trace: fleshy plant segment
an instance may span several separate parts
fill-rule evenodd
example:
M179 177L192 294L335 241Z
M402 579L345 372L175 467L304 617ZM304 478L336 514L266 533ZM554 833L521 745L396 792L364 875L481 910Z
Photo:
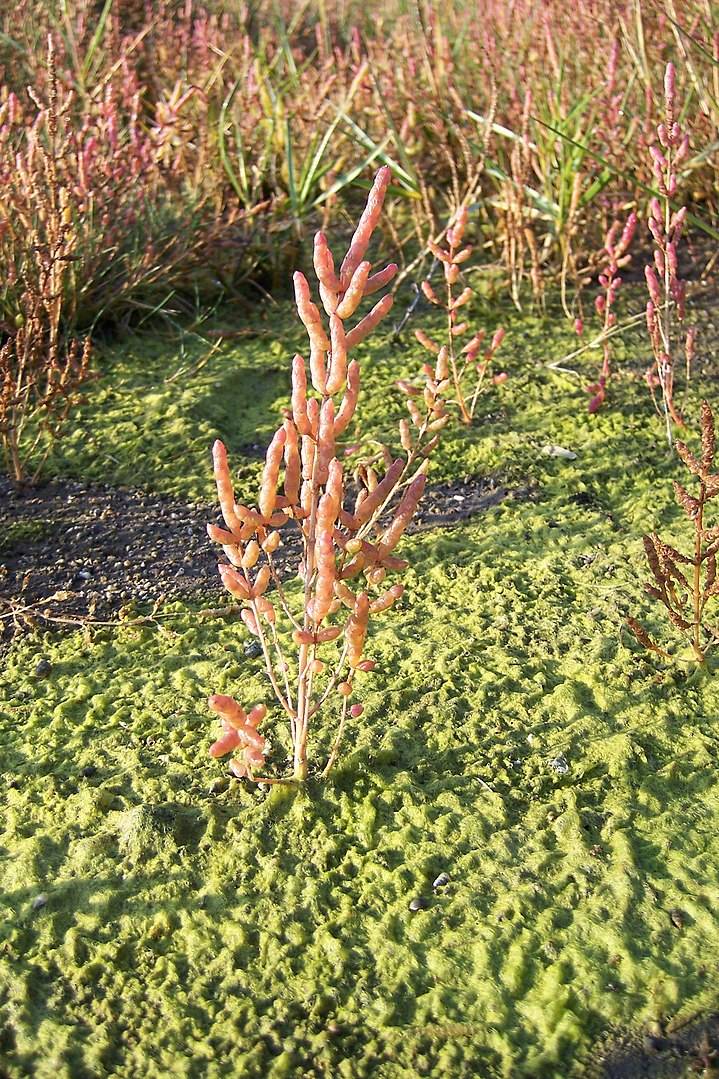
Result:
M224 586L241 604L244 625L258 639L271 689L289 724L293 754L293 781L304 781L308 774L308 743L312 722L322 710L334 710L338 717L334 741L322 773L326 775L336 761L348 717L358 719L364 709L357 699L358 680L375 666L364 654L370 618L390 609L404 592L402 583L388 583L387 576L408 566L393 553L414 513L424 489L427 445L416 447L390 464L381 478L370 469L351 507L337 445L354 415L360 391L360 366L350 353L380 322L392 305L391 295L382 296L362 318L357 315L364 298L382 290L397 272L394 263L375 273L365 255L380 216L391 170L380 168L348 250L338 270L323 232L315 234L314 267L323 313L313 300L308 279L301 273L294 273L295 305L309 336L309 369L302 355L293 358L291 404L267 451L258 502L254 508L236 504L225 446L218 440L213 447L214 472L225 528L208 525L209 537L221 544L227 560L218 566ZM221 719L223 733L210 752L217 757L235 751L230 767L236 776L264 782L288 781L256 774L266 763L267 742L257 729L267 712L262 703L247 711L231 697L215 695L208 702ZM275 556L288 529L298 529L302 546L296 567L302 590L296 601L281 581ZM399 487L404 489L392 512L389 508Z
M619 269L627 265L631 257L628 252L636 230L638 216L632 211L623 227L620 221L615 221L606 233L604 248L605 262L598 280L602 291L596 296L595 307L597 314L602 321L602 334L603 360L598 382L588 387L588 391L592 394L588 408L589 413L595 413L605 401L611 370L611 355L610 332L615 325L617 320L613 307L622 282Z
M683 427L683 420L674 401L675 342L673 324L673 310L678 321L684 322L686 283L680 279L678 268L678 247L686 215L686 206L672 211L672 202L677 190L677 168L688 157L689 139L677 119L675 66L670 63L666 66L664 84L664 121L657 126L658 143L650 147L654 172L660 195L651 200L648 221L648 226L654 241L654 264L644 268L649 297L645 312L654 358L654 368L647 371L647 379L653 394L655 383L660 386L668 443L672 443L672 423ZM689 373L694 345L694 332L689 330L685 343L687 369Z
M675 480L674 485L676 499L692 523L694 532L692 553L686 555L664 541L655 533L644 536L644 548L654 580L644 586L647 593L664 605L672 623L690 643L694 660L704 663L709 648L714 646L719 638L719 631L706 622L707 607L719 594L719 580L717 576L717 553L719 549L719 526L707 527L705 517L706 504L719 494L719 474L713 473L715 450L714 418L710 407L705 400L701 408L701 454L697 458L681 440L676 442L677 453L698 484L698 489L693 495ZM667 651L655 643L641 624L631 617L626 623L643 647L667 659L673 658Z
M442 299L438 296L429 280L423 281L421 288L426 299L446 313L446 342L441 345L422 330L416 331L416 336L421 345L435 356L434 372L429 364L424 367L425 376L437 380L447 403L457 407L461 421L470 425L475 414L478 398L490 372L492 363L506 333L501 327L496 331L488 346L484 348L485 330L478 331L461 347L460 339L470 331L469 323L462 318L461 309L472 299L473 291L469 286L454 294L462 266L472 255L472 246L462 246L468 220L468 210L463 204L455 215L452 224L446 234L446 248L434 243L428 244L431 251L443 268L446 289ZM410 399L421 391L403 379L398 385ZM495 382L505 381L506 373L492 376Z

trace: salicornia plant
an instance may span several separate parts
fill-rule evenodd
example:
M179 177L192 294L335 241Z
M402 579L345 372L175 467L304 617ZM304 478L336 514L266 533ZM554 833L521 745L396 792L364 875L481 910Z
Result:
M708 604L719 595L719 579L717 575L717 553L719 549L719 526L707 527L705 511L708 502L719 495L719 474L712 473L715 453L715 434L713 414L706 400L701 407L701 454L698 458L680 441L676 441L676 449L685 466L698 482L698 490L692 495L680 484L674 481L675 498L692 523L694 531L693 548L690 554L684 554L664 541L655 533L644 536L644 548L654 580L645 585L646 592L664 605L671 623L689 640L694 658L700 663L704 662L708 649L719 641L719 630L706 621ZM641 624L629 617L627 623L641 646L671 660L671 654L655 643Z
M611 353L610 332L616 324L616 315L613 309L622 281L618 271L631 260L628 251L635 233L637 222L637 216L633 211L629 216L623 228L620 221L614 221L605 236L604 250L605 262L598 279L602 291L596 296L595 309L602 322L601 340L603 351L603 360L598 382L587 388L592 395L588 408L589 413L595 413L606 399L607 386L611 372Z
M456 296L455 289L463 265L472 254L472 246L462 246L468 220L467 207L462 205L455 215L453 222L446 234L447 248L430 242L429 249L443 267L445 282L445 297L440 300L429 280L423 281L421 288L427 300L445 312L447 329L446 342L440 345L422 330L416 331L416 337L426 350L436 356L434 372L427 364L423 371L427 378L435 377L440 383L439 389L447 403L457 407L463 424L471 424L475 414L478 398L491 369L492 361L506 333L501 327L496 331L488 347L482 348L485 336L484 329L475 333L459 352L460 338L469 332L469 323L461 319L460 311L472 298L473 290L467 286ZM423 391L406 380L397 383L409 399ZM492 376L495 381L505 381L506 373Z
M415 511L425 485L427 444L418 439L405 458L393 461L381 479L371 469L351 508L337 444L355 413L360 389L360 365L350 354L390 310L393 298L386 294L351 328L347 328L365 297L383 288L397 272L394 263L374 274L364 257L382 209L391 171L385 166L378 173L350 245L338 271L323 232L314 237L314 267L325 319L312 298L309 283L301 272L294 275L296 307L309 336L309 372L313 393L308 391L306 361L298 354L293 359L291 406L268 447L257 507L236 504L224 444L218 440L213 448L214 471L225 528L208 525L209 536L221 544L228 561L218 566L224 586L242 605L241 617L249 631L257 637L275 699L288 719L293 751L293 781L304 781L308 774L308 742L312 722L325 707L338 713L337 732L322 774L327 774L336 760L348 715L358 719L364 708L356 699L358 675L371 671L375 664L363 655L370 617L389 609L403 593L402 583L387 585L386 576L408 566L393 553ZM263 782L287 782L256 773L266 763L267 743L257 729L267 710L259 704L247 712L231 697L215 695L208 704L222 718L223 734L210 751L215 757L239 750L230 765L233 775ZM297 571L302 587L298 598L281 581L275 557L286 528L299 530L301 545ZM393 510L388 508L400 485L405 488ZM422 436L434 422L429 409ZM283 619L288 633L278 632Z
M686 215L686 206L673 212L672 202L677 190L677 167L688 157L689 139L676 118L676 79L674 66L670 63L666 67L664 83L665 118L657 127L658 144L650 147L660 197L651 199L648 226L654 240L654 266L646 266L645 273L649 297L646 309L647 326L654 355L655 367L646 374L651 390L657 381L660 387L667 438L670 445L672 441L672 423L683 427L683 420L674 401L675 344L672 311L681 323L685 316L685 282L680 279L678 268L678 246ZM689 368L695 335L690 331L685 346Z

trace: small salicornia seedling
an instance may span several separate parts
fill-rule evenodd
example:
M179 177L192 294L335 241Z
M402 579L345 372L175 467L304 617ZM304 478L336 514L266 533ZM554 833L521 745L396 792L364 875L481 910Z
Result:
M684 206L673 212L672 202L677 190L677 167L688 157L690 137L683 130L676 117L676 79L674 65L669 63L665 70L664 93L665 118L657 127L658 144L650 147L654 172L661 196L650 201L648 225L654 241L654 265L644 268L649 298L646 308L647 327L654 356L654 368L647 371L647 381L653 396L655 383L661 388L662 407L656 409L664 416L668 444L672 444L672 423L683 428L683 420L674 401L675 346L672 314L674 309L679 322L684 322L686 305L686 284L678 275L678 247L687 212ZM694 348L694 331L690 329L684 342L688 376Z
M643 543L653 580L644 586L647 593L664 605L673 624L690 642L693 658L700 663L704 663L707 651L719 641L719 630L706 622L707 605L719 594L719 579L717 575L717 553L719 549L719 526L707 527L705 519L705 506L719 494L719 474L712 473L715 453L715 434L713 414L706 400L701 407L701 454L697 458L682 441L676 441L676 449L683 463L698 482L698 492L691 494L675 480L674 488L677 501L693 524L694 540L692 554L684 554L663 540L655 533L644 536ZM630 618L626 622L636 638L643 647L667 659L674 658L665 649L657 645L637 620Z
M463 204L455 215L451 226L446 232L447 248L430 242L429 248L443 267L446 291L446 299L439 299L429 280L424 280L421 287L426 300L446 312L447 328L447 341L441 345L422 330L416 331L415 337L426 350L435 356L435 366L424 365L423 372L427 379L435 378L446 403L457 407L462 423L469 425L474 418L478 399L490 371L493 359L506 333L501 327L496 331L488 347L482 350L485 334L484 330L475 333L458 353L458 339L469 332L469 322L460 320L460 309L469 302L473 295L473 290L466 286L456 297L454 291L463 265L471 256L472 246L462 246L468 219L467 207ZM397 385L407 395L409 404L412 397L422 393L427 397L427 389L422 390L407 380L400 380ZM494 383L506 381L506 372L492 376ZM410 405L410 412L417 423Z
M408 566L393 553L421 498L437 418L430 407L410 450L390 464L382 478L370 469L351 509L337 443L353 418L360 393L360 364L349 355L389 311L393 298L386 294L350 329L346 328L365 297L382 289L397 272L394 263L375 273L365 255L380 215L391 172L386 166L378 172L348 250L338 270L323 232L315 234L314 267L325 318L312 298L309 283L301 272L294 275L296 307L310 339L309 372L314 395L308 392L306 361L298 354L293 359L291 405L268 447L257 507L236 504L225 447L219 440L213 447L214 471L225 528L208 525L209 536L221 544L228 560L218 566L224 586L241 603L241 616L248 630L257 637L275 699L288 718L293 754L292 778L261 777L256 770L266 765L267 743L257 726L267 713L263 703L246 712L232 697L214 695L208 703L222 721L223 733L211 749L213 757L236 751L230 767L234 775L258 782L303 782L308 776L308 740L312 723L322 710L336 708L340 718L322 775L331 769L338 754L348 715L357 720L364 708L356 699L358 676L371 671L376 664L363 656L370 617L390 609L403 593L402 583L387 585L386 576ZM301 545L297 573L302 583L299 597L281 581L275 556L286 528L299 530ZM400 485L404 489L397 503L390 506ZM279 632L283 618L288 632Z
M604 246L605 263L598 279L602 291L596 296L595 309L602 322L601 338L603 351L603 360L598 382L588 387L588 391L592 394L588 407L590 413L596 412L605 401L611 370L611 343L610 332L617 323L616 314L612 309L622 282L619 269L627 265L631 257L628 253L637 225L637 216L633 211L629 216L623 228L620 221L614 221L606 234Z

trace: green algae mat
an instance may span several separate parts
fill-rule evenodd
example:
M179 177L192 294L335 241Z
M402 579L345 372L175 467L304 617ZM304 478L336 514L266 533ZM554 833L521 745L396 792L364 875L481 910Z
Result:
M641 532L656 527L680 539L682 521L670 488L682 469L666 448L637 367L614 383L611 407L589 418L582 383L560 378L542 365L573 345L551 323L513 318L503 360L510 380L487 396L475 430L449 432L431 479L494 474L510 489L504 502L458 528L418 532L405 541L407 593L400 610L377 621L369 654L379 662L340 767L327 782L296 793L252 789L233 781L207 753L215 728L203 702L209 692L242 691L247 700L265 696L260 662L246 655L243 627L198 619L190 605L169 602L155 625L131 624L18 637L6 653L0 683L0 1075L11 1077L309 1076L411 1079L415 1076L588 1077L603 1075L599 1046L616 1032L678 1022L718 1008L719 802L719 679L664 669L639 650L622 625L628 612L662 635L658 613L642 592ZM241 461L240 482L249 498L259 467L256 452L287 392L285 360L293 343L273 316L254 338L208 351L202 341L188 344L182 377L168 381L181 364L172 346L139 340L110 351L77 423L50 462L53 471L209 500L208 444L220 432ZM389 439L403 403L386 387L422 362L417 348L365 352L367 396L361 423ZM710 399L717 385L710 356L695 379ZM287 742L280 726L272 729L273 757L281 762ZM331 725L316 732L318 753L330 743ZM698 385L686 403L688 416L698 415Z

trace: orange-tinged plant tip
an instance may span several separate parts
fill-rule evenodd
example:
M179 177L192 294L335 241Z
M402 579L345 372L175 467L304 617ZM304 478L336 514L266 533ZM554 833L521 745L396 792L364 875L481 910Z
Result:
M231 696L222 694L214 694L208 698L207 703L211 710L218 714L221 718L232 726L236 727L242 724L246 718L244 709Z
M236 749L241 743L240 737L238 731L232 728L226 731L221 737L210 746L209 753L213 758L218 758Z
M390 608L402 595L404 591L404 586L400 584L395 584L379 597L370 603L370 609L372 613L380 613Z
M398 457L392 464L381 481L380 480L354 512L361 523L368 521L389 496L398 482L404 470L404 462ZM355 553L360 547L350 549L349 543L346 548L350 554Z
M337 308L336 313L340 319L345 319L353 315L363 298L365 294L371 269L371 263L367 261L361 261L355 270L344 295Z
M258 703L248 712L246 722L255 729L265 717L267 713L267 707L262 703Z
M291 403L294 422L300 435L311 435L311 424L307 413L306 372L304 359L297 353L293 358L292 371L292 394Z
M417 508L426 484L426 476L423 472L415 477L407 488L396 510L394 519L382 535L381 548L383 552L391 552L397 544L408 525Z
M452 303L452 311L464 305L470 301L474 294L473 289L467 286Z
M244 608L241 613L241 617L249 632L256 636L259 636L259 631L256 619L253 611Z
M379 271L368 278L364 291L365 297L370 295L387 285L394 277L398 271L399 267L396 263L389 263L383 270Z
M277 531L271 531L261 546L266 553L272 554L278 549L281 543L281 534Z
M499 347L504 339L506 332L501 326L495 332L490 347L490 352L495 352Z
M226 530L212 524L208 523L206 528L209 538L225 546L231 546L235 545L238 538Z
M347 697L351 695L352 691L352 686L348 681L344 681L338 684L337 689L340 695Z
M253 568L256 564L260 556L260 547L256 540L252 539L247 545L241 559L242 568L247 569Z
M422 330L419 329L415 331L415 336L419 343L423 345L427 350L437 354L440 350L440 346Z
M452 259L450 252L443 249L438 244L431 242L427 245L430 251L436 259L447 265L451 265Z
M421 284L421 290L426 299L433 304L438 304L439 302L430 282L427 280L423 280Z
M271 518L276 503L279 472L283 456L286 437L285 427L280 427L275 433L267 450L258 504L261 515L265 518Z
M347 287L356 268L363 259L371 238L380 216L387 188L391 179L391 171L388 166L384 166L378 170L368 197L365 208L361 216L340 269L340 278L343 288Z
M219 563L218 568L221 578L223 586L236 598L243 600L249 599L250 593L249 587L245 579L231 566L224 563Z
M340 291L340 283L335 273L334 266L334 261L325 236L323 232L319 231L315 234L313 260L315 272L318 279L326 289L336 293Z
M266 590L270 582L271 576L271 571L268 565L263 565L257 572L252 589L252 598L261 597Z
M311 299L309 283L303 273L296 271L293 276L296 306L299 316L307 331L311 347L318 351L327 351L330 347L330 343L323 326L319 310Z
M387 314L393 306L393 296L389 294L384 296L360 322L346 335L346 349L350 350L363 341Z

